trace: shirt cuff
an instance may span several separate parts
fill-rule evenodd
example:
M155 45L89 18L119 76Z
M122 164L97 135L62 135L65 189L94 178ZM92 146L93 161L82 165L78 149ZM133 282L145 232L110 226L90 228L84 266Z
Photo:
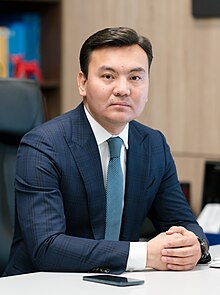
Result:
M147 242L130 242L130 246L128 259L127 264L126 271L140 271L146 269L147 259Z

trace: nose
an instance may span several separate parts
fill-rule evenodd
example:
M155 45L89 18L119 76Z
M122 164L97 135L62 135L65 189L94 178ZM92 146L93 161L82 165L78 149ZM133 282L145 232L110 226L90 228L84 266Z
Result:
M115 82L115 86L113 92L115 96L125 97L130 95L130 87L129 83L126 78L118 78Z

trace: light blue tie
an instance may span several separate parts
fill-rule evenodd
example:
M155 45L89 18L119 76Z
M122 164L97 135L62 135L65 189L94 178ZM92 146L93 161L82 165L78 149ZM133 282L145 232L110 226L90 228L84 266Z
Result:
M123 175L120 160L120 155L122 143L122 139L118 137L113 137L108 140L108 142L110 153L110 158L108 168L107 176L106 195L106 221L105 240L119 240L122 212L123 187Z

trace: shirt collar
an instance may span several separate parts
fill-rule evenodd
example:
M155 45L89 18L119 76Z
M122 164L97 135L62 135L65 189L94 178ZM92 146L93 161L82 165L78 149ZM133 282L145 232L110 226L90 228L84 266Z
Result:
M98 145L100 145L111 137L112 137L112 134L110 133L101 126L91 115L88 111L84 105L84 107L85 113L93 131L95 137ZM128 134L129 124L127 123L125 127L121 133L116 136L119 136L123 141L126 149L128 149Z

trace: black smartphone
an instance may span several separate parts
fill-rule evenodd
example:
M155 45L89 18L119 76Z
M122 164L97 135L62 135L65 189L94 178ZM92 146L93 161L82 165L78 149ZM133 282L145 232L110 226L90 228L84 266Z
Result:
M88 281L111 285L123 287L124 286L129 286L145 284L143 283L146 281L137 279L124 277L112 275L92 275L88 276L83 276L83 280Z

